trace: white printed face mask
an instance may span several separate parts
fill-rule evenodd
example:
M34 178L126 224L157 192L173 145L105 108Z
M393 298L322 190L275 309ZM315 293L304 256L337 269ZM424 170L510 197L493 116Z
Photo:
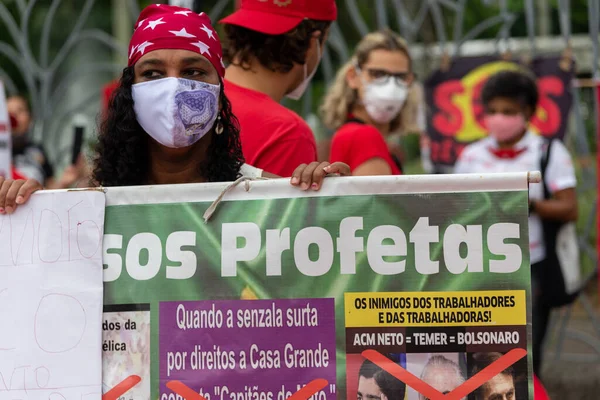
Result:
M293 100L298 100L302 97L306 90L310 82L316 73L321 59L321 55L320 44L318 39L316 39L317 43L317 52L318 58L317 63L314 68L310 75L308 75L307 62L305 62L304 67L304 79L302 83L291 92L285 96Z
M367 112L374 122L383 124L391 122L398 114L402 108L408 95L408 85L404 83L400 83L391 77L387 77L384 81L378 80L368 83L363 81L364 89L364 93L363 104Z
M166 147L175 148L190 147L211 130L217 118L219 111L219 104L220 86L186 79L169 77L136 84L132 85L132 94L134 102L134 109L138 123L155 140Z

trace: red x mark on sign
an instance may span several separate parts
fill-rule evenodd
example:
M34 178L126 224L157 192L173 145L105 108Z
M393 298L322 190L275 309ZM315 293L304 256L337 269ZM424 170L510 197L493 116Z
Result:
M481 371L447 394L443 394L382 354L374 350L366 350L361 354L368 359L430 400L460 400L527 355L526 349L513 349ZM104 394L102 400L116 400L142 380L139 376L132 375ZM306 400L328 385L328 381L324 379L315 379L291 396L288 400ZM170 381L165 385L170 389L187 400L206 400L203 396L197 393L186 385L179 381Z
M362 355L398 379L402 381L427 398L431 400L460 400L521 359L526 356L527 352L523 349L513 349L456 388L448 394L443 394L411 373L380 353L374 350L365 350Z
M324 379L314 379L287 399L290 400L306 400L328 385L328 381ZM170 389L187 400L206 400L205 398L181 382L179 381L170 381L165 385Z
M116 400L129 390L139 383L142 378L136 375L132 375L127 378L118 384L102 396L102 400Z
M102 400L116 400L140 382L141 378L135 375L132 375L121 382L103 395ZM324 379L314 379L294 394L287 400L306 400L328 385L328 381ZM167 387L187 400L206 400L203 396L197 393L186 385L179 381L171 381L166 384Z

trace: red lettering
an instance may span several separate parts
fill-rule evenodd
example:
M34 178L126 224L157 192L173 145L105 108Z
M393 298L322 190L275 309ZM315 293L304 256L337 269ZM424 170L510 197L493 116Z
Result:
M452 139L444 139L440 141L432 141L430 149L431 149L431 159L433 163L440 164L444 164L448 165L456 162L456 160L467 145L468 144L457 143Z
M442 144L441 157L444 163L450 163L452 160L451 153L453 149L454 141L452 140L444 140Z
M442 161L439 159L440 147L440 143L437 141L431 141L430 146L430 156L433 163L439 163Z
M440 111L433 116L432 123L434 128L443 135L453 137L461 129L463 122L463 117L462 112L459 107L452 103L453 96L464 92L464 88L461 81L454 80L442 83L435 90L433 97L434 104Z
M562 121L562 116L560 108L550 96L558 97L564 95L565 88L563 82L558 78L554 76L549 76L538 79L538 87L540 98L536 114L532 119L532 124L539 129L544 136L554 136L560 128ZM545 114L545 119L540 118L540 113L542 109Z

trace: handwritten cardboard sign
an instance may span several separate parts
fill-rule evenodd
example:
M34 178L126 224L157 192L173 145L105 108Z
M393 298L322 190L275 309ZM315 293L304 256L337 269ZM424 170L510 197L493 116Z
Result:
M0 215L0 383L0 398L57 400L68 399L98 399L102 392L101 350L102 284L102 241L104 213L104 194L100 192L82 191L78 192L43 192L33 195L27 205L21 207L12 215Z

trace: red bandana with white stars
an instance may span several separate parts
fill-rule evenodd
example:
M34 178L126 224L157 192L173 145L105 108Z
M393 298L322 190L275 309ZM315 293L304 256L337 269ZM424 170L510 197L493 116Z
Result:
M204 13L197 14L185 8L161 4L155 4L147 7L142 11L136 23L134 32L129 45L129 57L128 66L132 66L144 55L152 51L162 49L182 49L195 52L207 58L215 68L221 77L223 77L225 68L222 59L222 49L219 37L214 29L208 16Z

